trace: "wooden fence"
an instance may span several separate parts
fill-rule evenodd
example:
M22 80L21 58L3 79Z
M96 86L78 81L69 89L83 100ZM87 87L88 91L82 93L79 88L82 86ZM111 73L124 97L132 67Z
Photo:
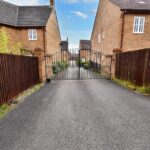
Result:
M16 55L0 54L0 104L7 103L13 98L25 90L38 83L39 83L39 73L38 64L38 60L36 57L18 56Z
M134 83L135 84L139 86L144 86L142 85L149 86L150 84L150 49L144 49L142 50L135 51L120 53L116 54L116 63L115 74L116 78L124 80L127 80Z

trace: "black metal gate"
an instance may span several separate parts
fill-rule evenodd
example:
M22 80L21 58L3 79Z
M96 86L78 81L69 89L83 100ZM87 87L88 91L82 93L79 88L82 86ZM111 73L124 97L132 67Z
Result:
M76 48L75 49L71 49L68 51L64 51L58 52L51 56L52 66L51 68L52 72L51 79L56 80L82 80L91 79L110 78L111 76L112 58L113 57L109 55L105 55L99 52L91 50L80 50Z

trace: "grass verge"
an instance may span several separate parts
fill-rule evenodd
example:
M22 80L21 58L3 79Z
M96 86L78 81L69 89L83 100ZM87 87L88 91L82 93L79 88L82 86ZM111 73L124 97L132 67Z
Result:
M0 105L0 119L5 116L8 112L15 108L19 103L23 102L26 97L32 94L40 89L43 85L44 84L40 84L36 85L25 91L19 95L15 98L14 98L13 102L9 103L11 104L6 104Z
M147 95L149 96L150 94L150 86L141 86L143 87L138 86L133 83L129 81L122 80L114 78L113 81L114 81L119 84L134 91L136 91L142 94Z

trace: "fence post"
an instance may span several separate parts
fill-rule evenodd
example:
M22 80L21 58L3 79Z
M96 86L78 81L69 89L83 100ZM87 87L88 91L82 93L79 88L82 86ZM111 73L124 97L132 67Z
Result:
M117 54L122 52L122 50L117 48L113 50L112 64L112 76L115 77L117 76L116 71L118 68L117 69L118 65L117 62L118 64L117 59Z
M112 61L111 71L112 77L116 77L116 70L117 64L116 66L116 61L117 53L119 52L113 52Z
M44 82L46 80L45 69L46 71L45 64L45 60L44 51L39 49L35 49L37 50L34 50L34 54L37 58L38 56L39 68L39 74L40 82Z
M149 50L147 48L146 54L144 67L143 80L143 84L145 87L146 83L147 71L148 67L149 57Z

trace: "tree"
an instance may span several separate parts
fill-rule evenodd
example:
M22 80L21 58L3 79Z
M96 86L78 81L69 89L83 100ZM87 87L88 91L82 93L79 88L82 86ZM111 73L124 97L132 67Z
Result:
M3 27L2 29L1 27L0 32L0 53L8 53L20 55L21 54L20 49L23 48L22 43L20 42L11 43L10 38L8 34Z
M9 44L9 36L6 31L2 28L1 30L0 28L0 53L9 53L8 42Z

